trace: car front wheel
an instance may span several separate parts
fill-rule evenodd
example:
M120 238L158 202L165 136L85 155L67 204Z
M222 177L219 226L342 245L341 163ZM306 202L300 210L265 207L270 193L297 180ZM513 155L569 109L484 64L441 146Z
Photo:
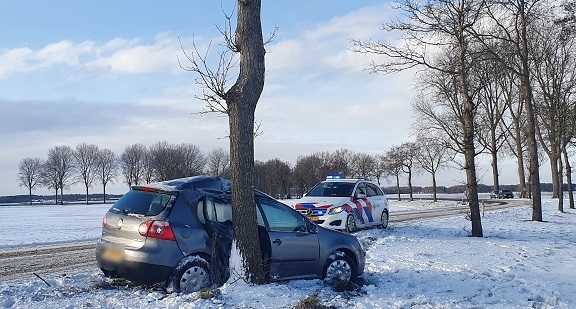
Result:
M386 229L388 226L389 219L388 210L384 209L381 215L381 223L380 227L383 229Z
M336 252L330 255L325 264L324 275L324 279L328 281L336 280L343 281L352 281L356 276L356 272L355 265L351 258L340 251L336 251Z
M350 214L347 216L346 223L346 232L351 233L356 231L356 221L354 215Z
M170 281L173 292L180 293L190 293L199 291L211 285L211 278L209 265L205 262L201 260L191 260L185 264L182 268L176 269L174 274Z

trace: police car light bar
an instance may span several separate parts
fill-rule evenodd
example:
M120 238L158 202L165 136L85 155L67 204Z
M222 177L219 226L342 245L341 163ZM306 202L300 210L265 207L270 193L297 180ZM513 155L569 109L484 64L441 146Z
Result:
M342 179L343 177L343 176L339 174L334 174L336 175L328 175L326 176L326 180Z

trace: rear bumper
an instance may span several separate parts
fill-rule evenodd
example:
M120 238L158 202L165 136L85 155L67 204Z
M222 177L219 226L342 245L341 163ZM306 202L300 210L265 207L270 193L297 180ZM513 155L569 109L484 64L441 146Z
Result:
M136 249L124 248L124 259L117 261L108 260L103 257L104 251L112 245L99 241L96 246L96 259L98 267L107 271L114 275L142 285L151 285L164 282L168 280L177 264L183 256L180 252L175 242L172 243L175 248L166 248L158 246L146 246Z

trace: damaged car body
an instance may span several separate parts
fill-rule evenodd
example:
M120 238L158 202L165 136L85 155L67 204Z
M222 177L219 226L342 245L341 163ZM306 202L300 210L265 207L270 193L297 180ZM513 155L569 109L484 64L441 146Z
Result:
M219 177L197 176L134 187L111 207L104 217L102 224L102 235L96 246L96 257L98 266L106 276L123 278L141 285L161 285L171 292L194 292L204 288L222 285L230 277L228 265L233 239L231 193L230 181ZM255 191L259 235L254 236L260 243L268 281L314 278L333 279L350 281L363 273L365 265L365 252L357 239L353 236L320 227L288 206L259 191Z

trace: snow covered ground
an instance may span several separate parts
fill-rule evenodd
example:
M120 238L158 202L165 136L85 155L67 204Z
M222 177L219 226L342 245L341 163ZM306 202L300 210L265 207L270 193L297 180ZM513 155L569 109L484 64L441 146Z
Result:
M226 284L215 298L201 299L198 293L187 295L165 294L160 290L130 285L125 282L105 280L97 269L64 274L54 274L45 278L51 287L37 278L0 282L0 308L292 308L301 300L315 293L323 305L341 308L576 308L576 211L566 208L564 213L557 213L557 201L543 196L544 222L532 222L530 206L511 209L486 213L483 219L484 238L469 238L470 224L463 216L391 224L387 230L363 230L355 234L365 246L368 263L363 277L364 284L354 291L336 292L319 280L299 280L260 286L250 286L240 281ZM67 205L63 206L20 206L0 207L0 224L2 231L0 238L0 249L42 244L54 244L72 241L95 241L99 236L102 217L110 205ZM436 204L419 199L413 202L391 200L391 211L458 206L457 202L440 202Z

